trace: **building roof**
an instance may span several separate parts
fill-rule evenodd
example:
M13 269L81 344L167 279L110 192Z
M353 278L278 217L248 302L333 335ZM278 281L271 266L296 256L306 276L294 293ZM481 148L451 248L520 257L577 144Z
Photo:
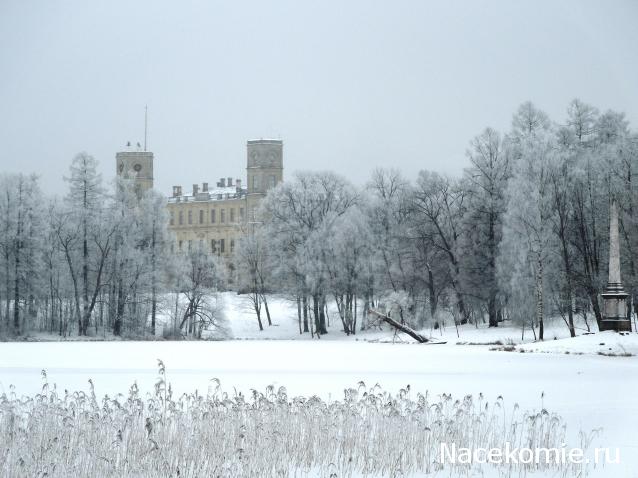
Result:
M203 202L242 198L247 194L247 189L240 189L239 192L235 186L229 187L216 187L211 188L206 192L199 191L195 196L192 191L178 196L172 196L168 198L168 203L193 202Z
M258 139L252 139L247 141L247 144L283 144L283 140L279 139L269 138L262 138Z

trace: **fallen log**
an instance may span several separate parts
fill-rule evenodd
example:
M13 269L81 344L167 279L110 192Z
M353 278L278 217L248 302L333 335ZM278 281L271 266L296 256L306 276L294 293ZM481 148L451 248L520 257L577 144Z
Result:
M393 327L405 333L410 336L416 340L420 343L425 343L429 342L429 339L423 336L404 324L399 323L390 317L386 315L372 309L369 309L369 311Z

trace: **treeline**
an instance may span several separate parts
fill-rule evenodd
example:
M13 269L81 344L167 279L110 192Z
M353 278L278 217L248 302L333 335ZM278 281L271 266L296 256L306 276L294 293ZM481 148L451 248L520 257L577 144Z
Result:
M619 202L624 284L634 299L638 282L634 251L638 250L636 171L638 167L638 137L621 112L602 112L578 100L573 100L563 121L555 122L529 102L520 106L513 117L510 131L500 132L488 128L470 142L467 153L469 163L462 176L455 178L424 170L411 182L392 169L375 171L365 188L359 189L333 173L299 173L268 193L260 212L261 224L248 231L237 252L245 289L251 291L257 316L267 291L284 291L297 300L300 332L326 333L326 302L335 300L344 332L350 335L369 326L368 308L381 306L412 327L439 326L451 312L455 324L472 323L493 326L510 319L542 340L544 322L548 316L561 316L573 336L575 332L575 314L581 315L586 328L601 318L600 294L606 283L609 203L614 198Z
M300 333L325 334L328 330L327 303L336 303L342 330L349 335L373 325L368 309L377 308L412 328L470 323L496 326L508 319L542 339L545 318L561 316L573 336L578 322L588 327L601 319L600 294L606 284L609 206L614 197L619 205L623 283L635 303L638 275L634 258L638 247L637 201L638 139L621 112L604 112L574 99L562 121L555 122L529 102L518 107L507 133L488 128L468 143L468 166L459 178L422 170L414 181L393 170L375 170L365 187L359 188L334 173L298 173L267 193L256 218L244 225L245 230L234 257L227 262L196 247L184 254L171 254L164 196L151 190L141 195L130 181L119 179L112 188L105 187L92 156L82 153L72 160L65 197L50 199L42 194L35 176L9 175L0 176L0 335L19 336L34 331L85 336L106 333L127 337L154 335L160 317L167 335L197 337L223 320L214 292L228 286L246 294L257 316L259 328L272 323L267 298L270 293L285 294L297 303Z
M63 336L109 334L127 337L142 337L148 334L154 335L158 313L173 320L166 334L199 337L205 328L216 323L219 314L209 296L223 278L223 269L214 257L197 250L178 256L168 254L170 241L167 225L165 198L153 190L141 195L130 181L118 178L113 188L107 189L97 171L97 161L83 152L74 158L67 178L68 192L63 198L48 198L41 193L36 176L4 175L0 180L0 317L0 332L5 336L25 335L32 331L43 331ZM173 292L174 299L167 292Z

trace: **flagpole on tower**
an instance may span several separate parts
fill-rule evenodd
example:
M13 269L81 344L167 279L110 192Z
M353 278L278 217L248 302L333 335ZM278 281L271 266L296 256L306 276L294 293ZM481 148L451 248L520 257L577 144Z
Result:
M145 105L145 121L144 140L144 150L146 153L147 149L147 105Z

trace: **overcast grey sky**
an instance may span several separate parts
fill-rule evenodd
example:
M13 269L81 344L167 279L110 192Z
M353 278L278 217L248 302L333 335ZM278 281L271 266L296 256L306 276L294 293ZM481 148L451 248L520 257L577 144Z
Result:
M331 169L363 184L373 167L395 167L412 177L423 167L457 175L466 164L465 151L469 140L487 126L508 130L513 112L522 101L531 100L557 120L563 120L568 102L575 96L604 110L611 108L625 112L636 129L638 122L638 2L634 1L324 1L90 1L0 1L0 172L39 172L45 192L61 192L65 186L62 179L74 154L84 150L98 158L105 180L114 176L114 154L129 141L143 141L145 103L149 109L149 149L155 152L155 185L168 196L172 185L216 180L223 176L244 177L246 139L272 136L283 139L285 174L300 169Z

